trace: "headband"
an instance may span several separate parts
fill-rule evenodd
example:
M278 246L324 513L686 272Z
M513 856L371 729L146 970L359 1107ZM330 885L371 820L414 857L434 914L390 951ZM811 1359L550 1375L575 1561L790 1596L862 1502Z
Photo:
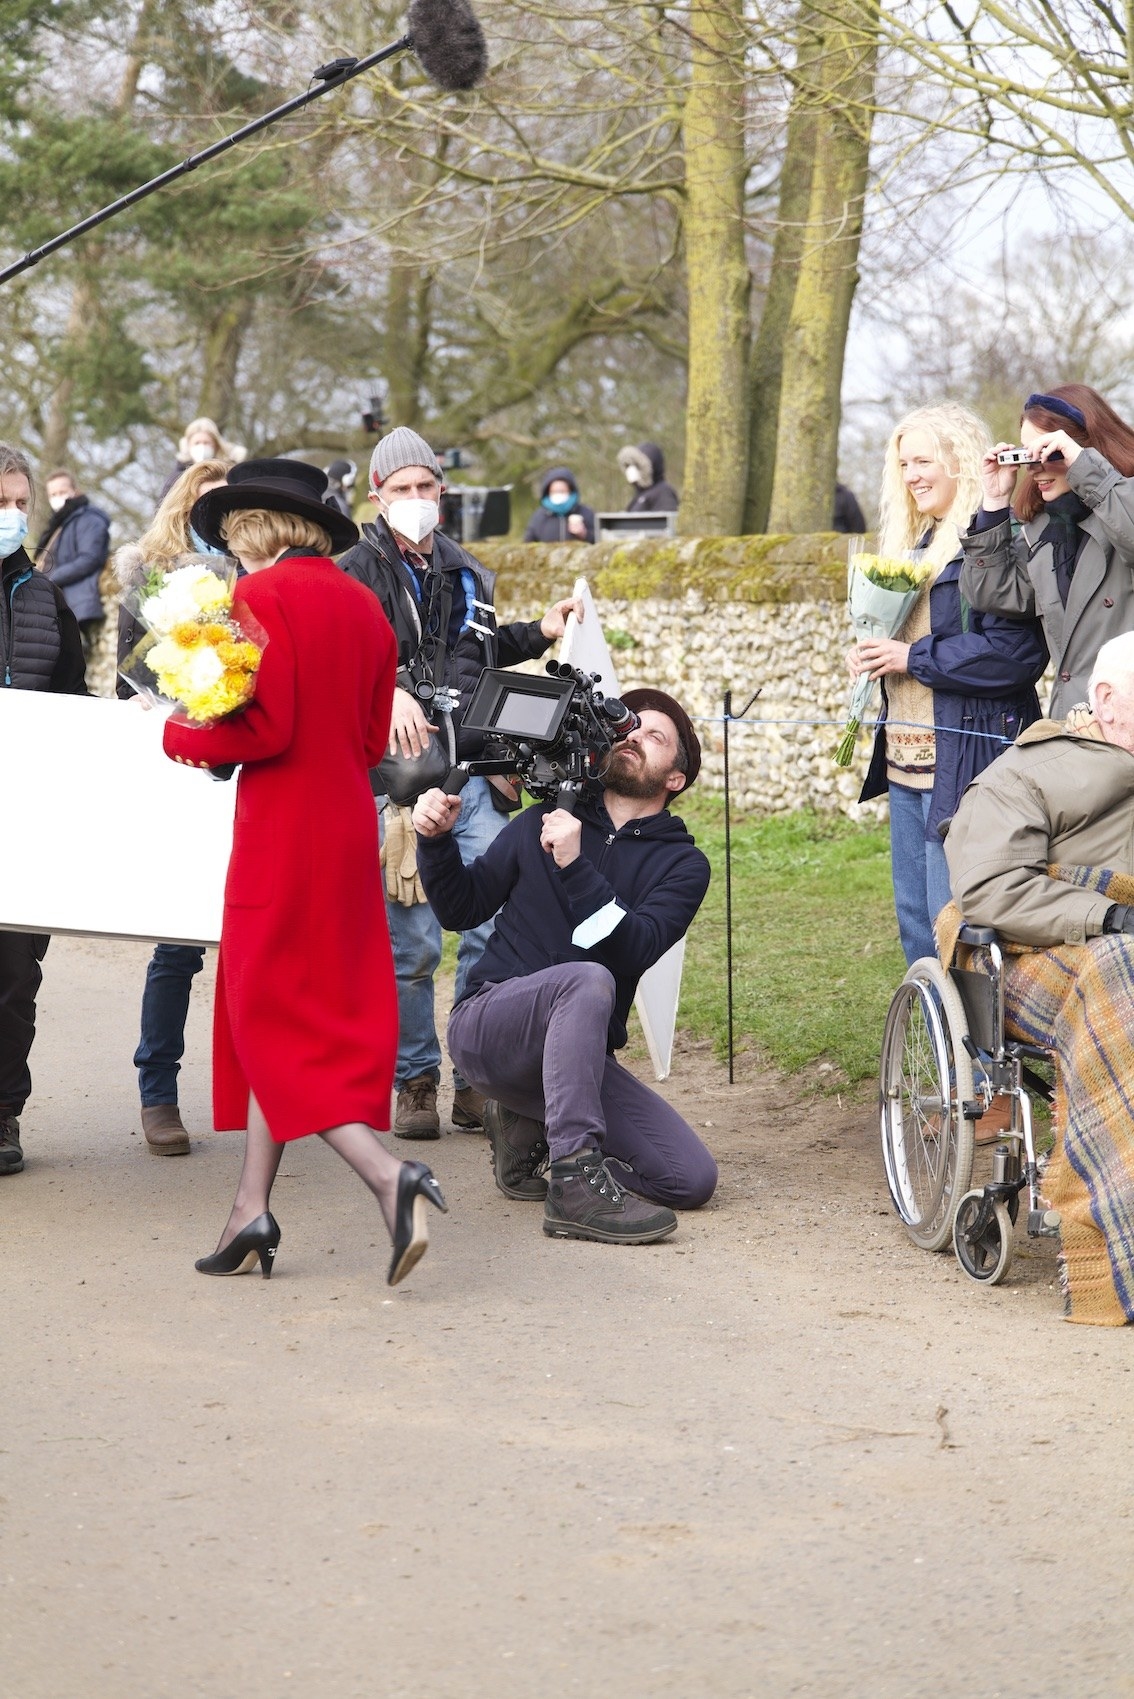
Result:
M1042 408L1061 416L1085 430L1087 426L1085 415L1079 408L1057 396L1041 394L1032 394L1027 400L1024 407L1025 414L1033 408Z

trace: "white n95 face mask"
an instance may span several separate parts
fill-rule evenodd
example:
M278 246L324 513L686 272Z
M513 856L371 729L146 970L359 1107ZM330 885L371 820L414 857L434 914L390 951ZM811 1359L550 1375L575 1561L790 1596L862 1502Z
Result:
M637 467L630 466L625 469L625 477L632 485L638 485L641 481L641 475Z
M391 529L415 545L437 528L440 518L439 506L436 502L415 498L395 500L388 505L386 516Z

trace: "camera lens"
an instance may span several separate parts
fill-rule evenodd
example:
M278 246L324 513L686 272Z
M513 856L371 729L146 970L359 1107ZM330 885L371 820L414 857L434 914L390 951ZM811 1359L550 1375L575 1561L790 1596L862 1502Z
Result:
M429 680L417 680L414 685L414 694L420 701L427 702L432 701L436 693L435 687Z

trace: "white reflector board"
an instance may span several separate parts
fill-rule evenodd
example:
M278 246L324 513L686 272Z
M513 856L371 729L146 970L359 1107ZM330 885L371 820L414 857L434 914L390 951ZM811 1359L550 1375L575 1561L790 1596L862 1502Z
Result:
M656 1077L660 1081L668 1077L671 1068L673 1039L679 1001L685 946L684 936L664 954L640 979L635 1002ZM616 671L587 580L581 577L575 583L573 595L583 601L584 617L581 623L569 614L558 658L586 672L599 674L604 694L618 696L620 692Z
M0 927L9 930L87 934L205 944L219 941L225 877L231 848L236 782L218 783L205 771L176 764L162 752L163 714L145 711L139 703L0 688L0 795L5 799L0 836Z

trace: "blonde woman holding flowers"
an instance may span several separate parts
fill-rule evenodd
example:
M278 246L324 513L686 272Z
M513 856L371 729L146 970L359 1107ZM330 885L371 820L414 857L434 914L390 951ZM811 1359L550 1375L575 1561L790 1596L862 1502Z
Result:
M317 1134L357 1172L379 1202L394 1248L387 1281L399 1282L427 1248L426 1204L446 1209L437 1182L423 1163L400 1163L377 1136L389 1128L398 1014L369 772L387 748L396 664L394 635L375 599L329 558L358 540L355 524L323 503L327 476L315 467L284 459L264 459L233 467L227 484L198 499L190 520L207 543L233 551L248 573L235 590L233 614L256 622L267 639L252 701L242 710L204 728L168 719L163 740L170 758L204 769L241 765L232 852L226 884L214 1017L214 1120L218 1129L246 1129L244 1162L233 1205L215 1252L195 1264L204 1275L230 1275L256 1266L270 1276L281 1232L268 1206L284 1143Z
M178 1077L185 1044L185 1029L193 981L204 965L203 947L159 942L148 966L142 1001L139 1042L134 1057L140 1094L142 1126L148 1149L158 1156L188 1155L191 1143L179 1107ZM169 570L186 554L221 554L193 532L188 515L200 495L224 485L232 460L205 458L183 471L162 501L150 525L138 543L121 547L114 558L114 572L122 592L140 585L153 568ZM144 628L125 607L120 607L118 635L119 666L144 635ZM120 678L117 695L125 699L134 699L132 687Z
M871 763L860 801L889 793L892 873L899 932L907 963L936 953L932 921L951 896L940 828L951 818L963 789L1040 713L1034 686L1047 664L1047 651L1038 622L975 613L961 598L959 583L962 555L960 537L980 503L982 461L992 441L985 425L960 404L947 403L911 411L895 428L887 445L881 493L878 550L881 557L921 548L934 570L895 639L867 639L849 652L848 668L854 678L865 672L882 683L883 705Z

